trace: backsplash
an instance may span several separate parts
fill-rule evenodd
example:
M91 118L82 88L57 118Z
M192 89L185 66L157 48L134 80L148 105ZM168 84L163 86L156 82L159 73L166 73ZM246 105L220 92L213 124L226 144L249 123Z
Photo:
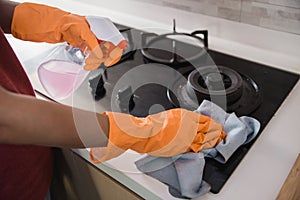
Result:
M296 34L300 35L300 0L136 0L136 1L154 4L197 13L239 22L258 26L275 30Z

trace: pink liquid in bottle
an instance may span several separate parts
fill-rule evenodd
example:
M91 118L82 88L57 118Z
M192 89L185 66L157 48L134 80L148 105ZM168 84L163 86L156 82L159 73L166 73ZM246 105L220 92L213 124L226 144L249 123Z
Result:
M58 60L50 60L40 65L38 69L38 75L42 85L49 95L55 99L62 99L66 98L76 90L84 80L89 71L82 70L82 65L77 64L73 62L64 61Z

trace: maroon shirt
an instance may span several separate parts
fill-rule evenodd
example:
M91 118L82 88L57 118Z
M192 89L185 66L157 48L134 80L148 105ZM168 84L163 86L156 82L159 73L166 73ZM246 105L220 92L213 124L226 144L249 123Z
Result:
M8 145L0 144L0 199L36 200L40 200L44 199L49 188L52 175L53 157L51 148L27 145ZM18 93L30 95L34 96L33 89L21 65L5 37L1 28L0 29L0 85L9 90Z

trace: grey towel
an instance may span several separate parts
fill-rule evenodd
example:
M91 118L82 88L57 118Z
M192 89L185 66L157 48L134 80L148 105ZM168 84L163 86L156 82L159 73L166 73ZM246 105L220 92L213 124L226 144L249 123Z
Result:
M205 157L210 157L222 163L226 162L239 146L249 142L256 136L260 128L260 123L254 118L244 116L239 118L234 113L230 114L226 113L223 109L210 101L204 100L197 110L195 112L208 116L209 116L217 122L222 125L227 134L226 138L213 148L202 150L197 153L187 153L171 157L164 157L144 156L135 162L138 169L144 173L168 185L170 194L179 198L195 198L209 192L210 188L209 184L202 180L203 171L205 163Z
M212 157L221 163L225 163L236 150L240 146L249 142L254 138L255 138L260 128L260 123L255 119L250 117L244 116L238 118L234 113L228 114L221 108L215 104L209 101L204 100L197 110L195 112L205 115L210 117L223 126L224 130L227 134L226 138L222 141L214 148L201 151L207 156Z

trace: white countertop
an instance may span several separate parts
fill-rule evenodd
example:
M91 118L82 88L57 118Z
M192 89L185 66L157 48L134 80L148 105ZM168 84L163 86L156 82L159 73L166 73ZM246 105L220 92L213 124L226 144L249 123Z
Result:
M177 31L188 32L199 29L207 29L209 33L209 48L278 68L293 72L300 73L300 36L292 34L274 31L257 27L216 18L158 7L154 5L142 4L136 1L130 1L126 4L120 0L100 1L93 6L89 4L68 0L61 1L57 0L40 0L35 2L47 3L78 14L106 16L110 18L115 22L139 29L159 28L172 30L172 19L176 17L177 25ZM297 156L300 151L300 135L298 130L300 107L300 83L298 83L267 126L219 193L215 194L209 193L197 199L237 199L251 200L256 199L275 199ZM133 161L141 155L132 152L128 152L117 158L105 163L96 166L138 194L146 199L176 199L168 193L167 186L141 173L135 168ZM48 48L47 44L38 44L19 41L7 36L22 63L32 58ZM86 150L73 150L87 159L88 155ZM24 66L29 76L34 71L28 66ZM30 79L35 86L37 80ZM119 169L114 171L110 166Z

